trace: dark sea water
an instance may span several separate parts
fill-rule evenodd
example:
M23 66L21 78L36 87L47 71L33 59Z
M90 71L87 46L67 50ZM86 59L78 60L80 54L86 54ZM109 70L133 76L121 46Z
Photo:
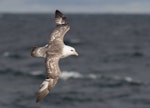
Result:
M85 14L67 15L71 29L65 38L65 43L76 48L80 55L79 57L72 56L60 61L60 66L62 73L58 83L52 91L44 100L37 104L35 102L36 94L42 81L45 79L45 68L44 59L40 58L32 58L30 55L31 48L36 45L43 46L48 42L50 33L55 26L54 19L54 15L50 14L1 14L0 17L0 108L150 108L150 15L114 15L108 14L92 15Z

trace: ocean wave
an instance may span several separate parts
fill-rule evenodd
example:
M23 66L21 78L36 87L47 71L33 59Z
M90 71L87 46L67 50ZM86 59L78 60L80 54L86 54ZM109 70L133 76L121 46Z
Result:
M97 74L99 75L95 74L90 74L84 75L86 74L81 74L80 72L72 71L62 71L61 76L60 74L60 79L66 81L70 79L81 79L86 80L84 79L97 80L99 79L106 80L104 79L108 80L108 79L110 80L122 82L130 84L136 84L134 85L138 84L136 85L141 84L146 84L141 81L135 80L131 77L127 76L123 77L117 76L109 76L101 75ZM31 75L36 76L43 76L45 75L43 71L33 71L32 70Z
M61 76L60 74L60 79L61 79L65 81L71 79L97 79L101 77L102 76L100 76L93 74L84 75L79 72L73 71L62 71ZM43 73L45 72L41 71L33 71L32 70L31 75L36 76L38 76L43 75L41 76L45 75Z
M11 55L10 52L4 52L2 55L5 57L7 57Z
M121 82L135 85L147 84L141 81L135 80L131 77L127 76L123 77L117 76L112 76L96 74L81 74L80 72L72 71L62 71L61 76L60 74L60 79L66 81L72 79L76 79L74 80L79 79L84 80L88 79L93 80L99 80L99 79L113 82L114 80L114 82L118 81L116 82ZM35 70L27 73L27 72L19 70L15 70L7 68L8 69L0 70L0 74L2 75L3 74L8 75L21 76L25 77L23 76L35 77L40 78L44 78L45 76L45 72L40 70Z
M37 71L33 71L32 70L31 75L36 76L43 75L44 72L39 70L35 70Z
M60 78L64 80L69 80L67 79L73 78L78 79L79 78L83 78L83 75L78 72L72 72L74 71L69 72L67 71L63 71L61 74Z
M79 72L73 71L62 71L61 76L60 74L60 79L64 80L75 79L85 79L83 78L97 79L98 77L98 76L94 74L90 74L86 76L87 75L83 75ZM36 76L41 76L42 75L43 77L44 73L45 72L41 71L37 70L39 71L33 71L32 70L31 75Z
M109 54L107 55L103 58L103 62L113 62L111 61L116 62L127 60L131 58L132 59L139 59L147 56L142 52L138 51L134 51L136 52L125 52L121 53Z
M7 51L3 53L2 56L5 57L11 58L18 59L24 58L23 55L17 54L19 53L16 53L12 52L14 53L10 52Z
M120 82L129 84L134 85L138 85L147 84L139 80L135 80L131 77L127 76L123 77L116 76L112 76L111 79L113 79L117 81L121 81Z

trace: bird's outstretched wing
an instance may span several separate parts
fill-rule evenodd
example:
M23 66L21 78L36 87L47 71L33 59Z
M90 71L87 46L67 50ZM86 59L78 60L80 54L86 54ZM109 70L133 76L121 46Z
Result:
M66 18L60 11L56 10L55 14L55 18L56 26L52 33L51 34L50 38L51 36L51 38L49 42L50 43L55 40L63 41L64 35L69 31L70 27L67 22L67 19Z
M38 102L42 100L51 90L55 85L56 84L60 74L60 69L58 64L59 60L59 57L53 56L55 57L48 57L46 60L46 78L42 83L40 87L40 90L39 90L37 95L36 102Z

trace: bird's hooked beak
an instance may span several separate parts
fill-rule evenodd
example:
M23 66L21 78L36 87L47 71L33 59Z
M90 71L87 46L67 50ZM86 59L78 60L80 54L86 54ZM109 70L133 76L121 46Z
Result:
M75 56L78 56L79 55L76 51L75 54Z

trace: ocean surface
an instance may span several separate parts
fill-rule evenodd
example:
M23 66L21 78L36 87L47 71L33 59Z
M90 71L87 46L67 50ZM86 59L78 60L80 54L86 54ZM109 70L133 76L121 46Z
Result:
M55 26L54 19L54 14L0 14L0 108L150 108L150 15L134 15L100 14L66 14L69 23L71 27L71 29L65 37L65 44L75 47L79 54L79 57L71 56L60 61L60 66L62 73L58 82L50 94L43 100L39 104L35 103L36 95L40 85L45 78L45 68L44 59L40 58L33 58L29 55L33 46L44 46L49 40L50 34Z

